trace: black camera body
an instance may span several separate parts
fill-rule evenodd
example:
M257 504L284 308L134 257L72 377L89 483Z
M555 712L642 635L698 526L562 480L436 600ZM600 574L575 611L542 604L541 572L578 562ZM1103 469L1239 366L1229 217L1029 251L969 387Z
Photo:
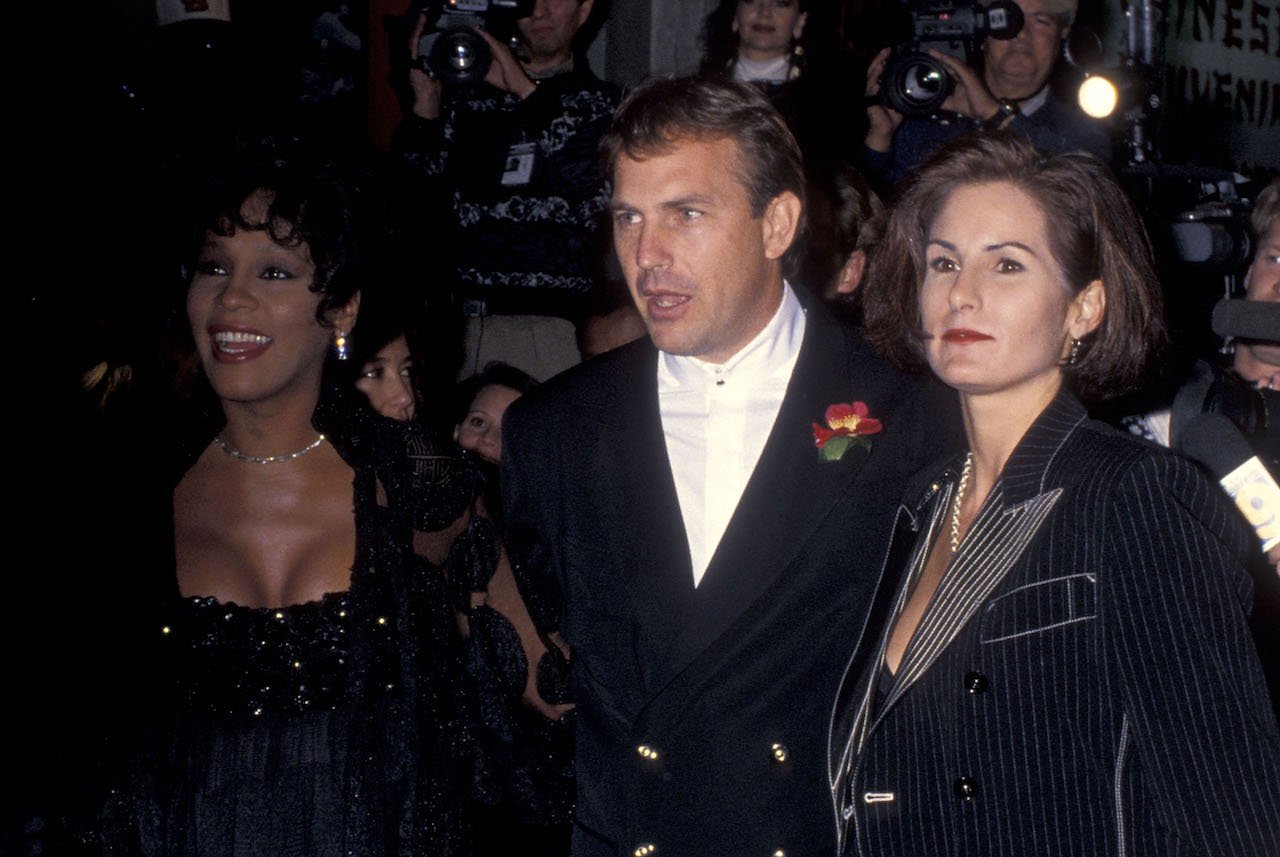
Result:
M1025 19L1021 10L1012 0L996 0L985 7L979 4L961 5L945 0L924 0L912 13L912 40L894 48L881 79L881 98L887 106L907 117L932 118L939 114L943 102L954 92L955 82L943 64L928 53L930 49L952 56L967 65L971 64L984 38L1013 39L1021 30Z
M432 0L422 7L421 13L426 15L426 26L418 45L419 64L423 69L449 87L466 87L483 80L492 62L492 54L488 44L473 30L484 29L500 42L511 43L517 36L516 21L532 14L535 0Z

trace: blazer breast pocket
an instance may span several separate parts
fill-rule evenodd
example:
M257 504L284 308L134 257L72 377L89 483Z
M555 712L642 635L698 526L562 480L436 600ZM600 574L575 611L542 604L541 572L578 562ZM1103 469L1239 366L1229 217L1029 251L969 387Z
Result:
M1095 619L1097 614L1096 575L1082 573L1031 583L1004 594L990 602L984 610L981 627L981 642L985 644L996 643L1036 634Z

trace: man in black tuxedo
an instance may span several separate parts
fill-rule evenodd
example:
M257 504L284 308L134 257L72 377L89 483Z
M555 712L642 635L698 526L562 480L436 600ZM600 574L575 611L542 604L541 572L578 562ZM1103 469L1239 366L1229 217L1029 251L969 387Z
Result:
M578 792L573 855L792 855L832 853L837 826L825 769L831 704L851 647L874 638L872 597L885 566L893 513L908 475L955 445L954 409L923 383L889 368L817 304L804 307L782 272L802 223L804 182L799 152L783 121L757 91L733 82L654 80L634 90L619 108L604 146L613 178L612 217L617 256L650 336L567 371L521 399L506 416L502 481L510 536L531 546L530 564L558 577L564 598L563 631L573 650Z

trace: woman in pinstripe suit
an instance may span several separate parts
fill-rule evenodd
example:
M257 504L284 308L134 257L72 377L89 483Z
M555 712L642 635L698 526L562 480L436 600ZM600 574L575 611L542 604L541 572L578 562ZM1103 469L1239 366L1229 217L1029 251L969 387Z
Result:
M924 474L901 506L887 568L907 570L881 586L886 629L868 661L850 663L830 724L832 794L844 854L891 855L1280 855L1280 738L1246 622L1251 586L1243 565L1247 533L1219 490L1184 460L1089 420L1076 394L1101 398L1134 387L1164 335L1149 246L1133 208L1101 162L1085 155L1046 156L1008 137L984 136L960 142L939 154L902 190L865 297L868 334L891 356L907 364L924 362L960 395L970 451L936 471Z

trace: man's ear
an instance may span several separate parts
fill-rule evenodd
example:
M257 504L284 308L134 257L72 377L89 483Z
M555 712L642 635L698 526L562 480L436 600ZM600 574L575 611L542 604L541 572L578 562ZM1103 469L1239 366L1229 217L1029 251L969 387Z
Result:
M357 291L346 304L339 308L330 311L328 315L328 321L335 330L348 333L354 328L358 315L361 294Z
M803 206L798 196L790 191L783 191L769 202L762 216L762 232L766 258L773 260L780 259L792 244L799 226Z
M593 0L581 0L576 16L577 24L577 28L584 26L590 16L593 5Z

